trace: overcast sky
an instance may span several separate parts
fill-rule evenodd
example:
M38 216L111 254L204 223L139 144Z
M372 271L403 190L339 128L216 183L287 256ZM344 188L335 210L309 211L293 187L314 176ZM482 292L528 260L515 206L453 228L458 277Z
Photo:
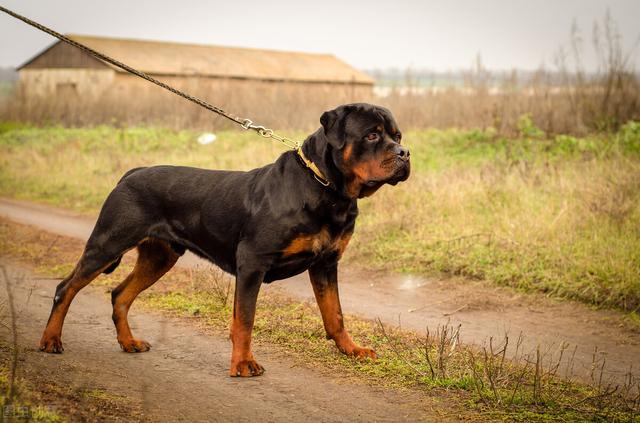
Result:
M2 5L64 33L149 39L299 51L331 53L360 69L387 68L427 68L435 70L452 70L470 67L475 56L480 53L484 63L489 69L534 69L544 64L553 69L553 57L561 45L567 45L572 21L576 20L584 35L586 53L591 51L591 34L594 21L602 19L608 9L616 22L626 49L630 51L640 35L640 0L463 0L431 1L408 0L364 1L358 0L278 1L214 0L184 1L112 0L107 1L69 0L0 0ZM0 12L0 67L19 65L53 42L52 38ZM636 47L633 60L637 69L639 53ZM591 53L586 60L593 63Z

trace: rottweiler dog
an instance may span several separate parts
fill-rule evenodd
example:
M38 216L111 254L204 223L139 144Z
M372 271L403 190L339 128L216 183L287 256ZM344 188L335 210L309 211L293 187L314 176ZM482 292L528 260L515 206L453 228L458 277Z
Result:
M171 269L181 255L188 250L210 261L236 277L234 304L230 335L233 346L230 369L230 376L259 376L265 369L255 361L251 348L251 335L260 284L290 277L307 270L323 320L328 340L332 338L341 352L351 356L376 358L374 350L356 345L345 328L338 293L338 263L353 233L358 212L357 200L372 194L385 184L394 185L407 179L410 173L409 149L401 145L401 133L390 111L380 106L359 103L344 105L322 114L320 128L306 139L299 151L286 151L274 163L249 171L223 171L174 166L155 166L132 169L124 175L106 199L81 257L74 269L57 287L50 316L40 343L40 349L50 353L62 353L61 330L69 307L76 294L100 274L113 272L128 249L138 248L138 255L134 270L112 291L113 317L120 346L125 352L142 352L150 349L149 343L133 337L127 319L128 310L136 297Z

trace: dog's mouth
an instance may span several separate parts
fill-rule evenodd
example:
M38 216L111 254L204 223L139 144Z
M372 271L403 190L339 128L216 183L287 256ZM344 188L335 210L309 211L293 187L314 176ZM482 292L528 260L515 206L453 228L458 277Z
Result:
M410 175L410 163L406 161L404 166L398 168L398 169L394 175L388 183L392 185L395 185L400 182L406 181Z
M386 184L395 185L408 179L410 172L410 161L406 160L406 161L399 158L394 158L390 160L386 160L381 163L381 167L385 168L390 170L389 176L385 178L371 179L366 181L364 185L368 187L374 187Z

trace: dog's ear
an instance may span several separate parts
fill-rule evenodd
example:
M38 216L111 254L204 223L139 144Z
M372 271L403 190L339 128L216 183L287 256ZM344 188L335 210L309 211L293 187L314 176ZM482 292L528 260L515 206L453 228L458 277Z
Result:
M333 110L327 111L322 114L320 121L323 127L324 133L329 143L334 147L338 149L343 148L346 141L345 126L345 118L353 109L350 105L341 106Z
M333 109L335 110L325 111L320 118L320 122L323 127L325 134L327 135L335 124L337 120L338 116L338 109Z

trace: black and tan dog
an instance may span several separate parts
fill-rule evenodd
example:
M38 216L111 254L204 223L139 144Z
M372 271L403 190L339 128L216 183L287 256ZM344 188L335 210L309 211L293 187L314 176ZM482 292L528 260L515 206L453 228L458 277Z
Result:
M134 169L126 173L105 201L95 227L73 272L58 285L50 317L41 340L40 349L52 353L62 353L61 334L64 318L75 295L101 273L110 273L117 267L123 254L133 248L138 248L138 257L133 272L112 292L113 318L117 331L117 339L124 352L149 351L149 343L133 338L127 319L128 310L138 294L153 284L173 266L186 249L211 261L236 277L236 283L231 338L233 345L230 376L257 376L265 371L255 360L251 351L251 335L260 285L308 271L327 334L344 354L375 358L375 351L355 345L344 326L337 288L338 262L352 235L358 211L357 199L371 195L386 183L393 185L408 178L410 172L409 151L400 144L401 134L393 117L387 109L367 104L350 104L324 113L320 119L322 127L306 139L301 149L284 153L272 164L246 172L209 170L185 167L159 166Z

